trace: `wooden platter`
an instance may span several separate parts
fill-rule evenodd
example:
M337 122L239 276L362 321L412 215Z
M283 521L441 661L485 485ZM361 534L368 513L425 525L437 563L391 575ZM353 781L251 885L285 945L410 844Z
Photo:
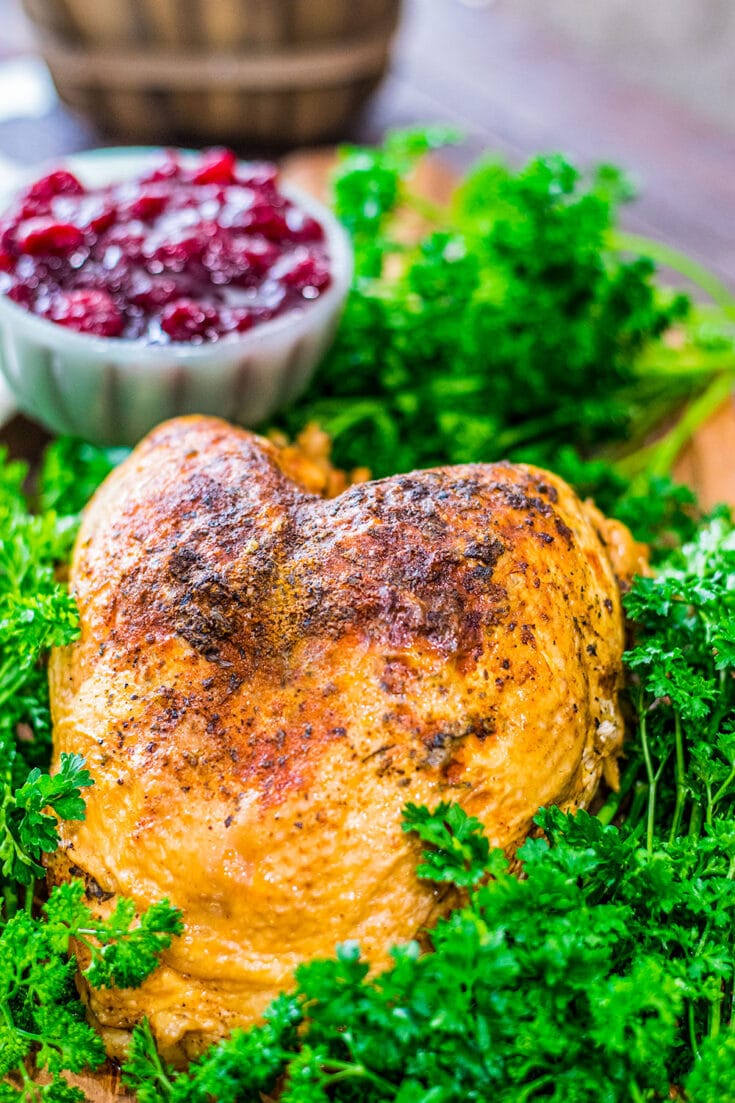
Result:
M678 460L675 473L678 479L692 486L705 506L709 507L719 502L727 502L735 506L735 401L732 395L700 430ZM284 161L284 175L321 198L326 194L329 175L334 163L334 153L329 150L304 152L292 155ZM0 443L6 444L12 455L36 460L49 437L44 431L21 416L15 416L7 420L0 432ZM69 1082L81 1088L91 1103L107 1103L134 1098L121 1086L119 1069L111 1063L92 1076L68 1076ZM440 202L447 198L455 181L454 173L437 159L423 164L417 172L415 187L427 197ZM0 422L2 418L2 405L0 401Z

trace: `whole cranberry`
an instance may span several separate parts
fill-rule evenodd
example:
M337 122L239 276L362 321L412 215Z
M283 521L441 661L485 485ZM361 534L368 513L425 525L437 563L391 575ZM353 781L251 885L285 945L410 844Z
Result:
M198 185L213 184L221 184L226 185L234 182L237 161L233 151L223 148L215 148L206 151L201 160L200 166L193 176L193 183Z
M289 228L283 213L272 204L257 199L247 210L242 211L233 223L234 227L248 230L253 233L258 233L275 242L280 242L289 236Z
M87 224L90 230L96 234L102 234L114 224L116 219L117 213L115 207L110 204L100 204L93 213L91 213Z
M330 275L327 265L308 254L296 258L286 270L279 274L279 278L285 285L303 293L309 289L313 289L318 292L324 289L330 282ZM314 297L313 293L304 297Z
M71 173L66 170L57 170L38 180L26 190L23 196L24 216L29 217L45 212L50 201L56 196L65 195L71 196L85 194L85 189L79 180Z
M156 188L152 187L144 190L128 205L121 210L121 217L146 222L151 222L165 210L169 202L170 195L162 187Z
M4 222L0 222L0 257L5 258L0 264L0 270L5 271L11 271L15 264L15 227L12 223Z
M124 324L123 316L107 292L100 290L73 290L66 292L59 292L54 296L45 316L56 323L83 333L107 337L118 337L122 332Z
M8 291L7 294L10 299L18 304L23 306L28 309L32 309L35 294L35 290L23 282L14 284Z
M161 328L169 336L172 341L189 341L193 338L203 338L207 332L215 327L219 320L219 314L215 309L190 299L178 299L164 307L161 316Z
M8 253L13 253L15 246L15 236L17 228L17 223L10 219L5 219L0 224L0 249Z
M31 219L19 226L16 238L18 249L32 256L44 255L65 256L77 249L84 241L84 235L80 228L69 222L60 222L50 218L41 217Z
M318 221L298 208L291 206L286 213L286 219L290 235L293 241L300 243L318 242L324 240L324 229Z

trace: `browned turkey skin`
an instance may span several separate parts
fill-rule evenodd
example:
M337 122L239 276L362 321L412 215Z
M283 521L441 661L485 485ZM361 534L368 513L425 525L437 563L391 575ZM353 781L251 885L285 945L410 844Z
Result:
M298 962L334 953L335 943L355 937L373 963L384 963L389 945L413 937L447 905L414 875L418 848L399 828L403 805L454 800L482 820L493 843L511 852L525 838L539 805L585 806L603 773L613 779L624 730L618 706L624 624L616 576L632 572L639 552L625 529L583 504L562 480L540 469L504 464L439 468L353 486L329 500L303 489L273 444L216 420L190 417L161 425L105 483L88 509L74 555L70 580L81 611L82 638L52 656L51 675L55 752L81 752L94 778L85 822L62 825L62 847L51 862L51 879L82 875L99 910L109 909L120 892L144 907L165 895L183 910L186 931L165 956L163 966L137 991L89 992L89 1003L111 1053L121 1053L133 1025L146 1014L167 1057L189 1056L237 1024L250 1024L289 981Z

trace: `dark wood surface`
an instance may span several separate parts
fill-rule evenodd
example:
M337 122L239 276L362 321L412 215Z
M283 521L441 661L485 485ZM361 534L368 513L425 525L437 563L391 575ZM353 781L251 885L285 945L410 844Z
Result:
M487 148L497 149L516 161L538 151L562 150L582 162L615 161L631 172L641 185L641 198L626 215L629 227L651 234L685 249L735 283L735 138L659 96L616 77L600 63L525 22L502 6L474 10L448 0L417 0L409 5L392 76L374 105L369 127L417 117L450 119L466 129L471 139L459 159Z

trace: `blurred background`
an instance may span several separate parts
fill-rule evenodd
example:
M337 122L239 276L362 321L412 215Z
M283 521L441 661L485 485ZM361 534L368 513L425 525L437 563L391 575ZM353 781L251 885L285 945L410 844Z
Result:
M273 152L341 140L378 140L387 128L435 120L455 123L467 136L461 147L447 154L450 165L462 167L488 148L517 163L539 151L561 150L583 164L609 159L627 168L640 185L642 197L626 216L629 226L676 243L726 277L735 280L735 9L732 0L402 0L87 0L22 0L0 0L0 156L12 163L37 163L77 149L109 142L186 141L198 145L225 140L242 152Z
M584 0L506 0L506 7L512 7L536 23L556 31L567 40L588 49L622 75L665 93L675 100L734 131L735 124L735 5L729 0L595 0L591 3Z
M735 127L735 7L730 0L607 0L549 0L450 0L450 6L480 10L495 8L495 22L510 14L582 48L622 75L670 95L675 100L734 131ZM185 0L25 0L28 19L21 9L21 0L0 0L3 32L0 36L0 56L33 47L38 40L29 24L37 23L48 44L122 45L126 39L139 45L156 39L173 47L202 42L202 20L193 18L197 5ZM346 40L375 39L377 30L390 33L398 4L392 0L304 0L302 26L291 27L292 41L324 40L344 29ZM214 44L237 45L237 25L242 29L241 46L263 45L269 26L274 37L283 32L284 11L300 6L293 0L249 0L220 0L207 4L202 0L201 7L210 9L210 32L220 11L220 38ZM422 18L430 19L443 0L415 0L405 6L423 8ZM476 29L492 28L492 22L475 15ZM249 6L256 15L241 14ZM159 15L146 16L146 9Z

